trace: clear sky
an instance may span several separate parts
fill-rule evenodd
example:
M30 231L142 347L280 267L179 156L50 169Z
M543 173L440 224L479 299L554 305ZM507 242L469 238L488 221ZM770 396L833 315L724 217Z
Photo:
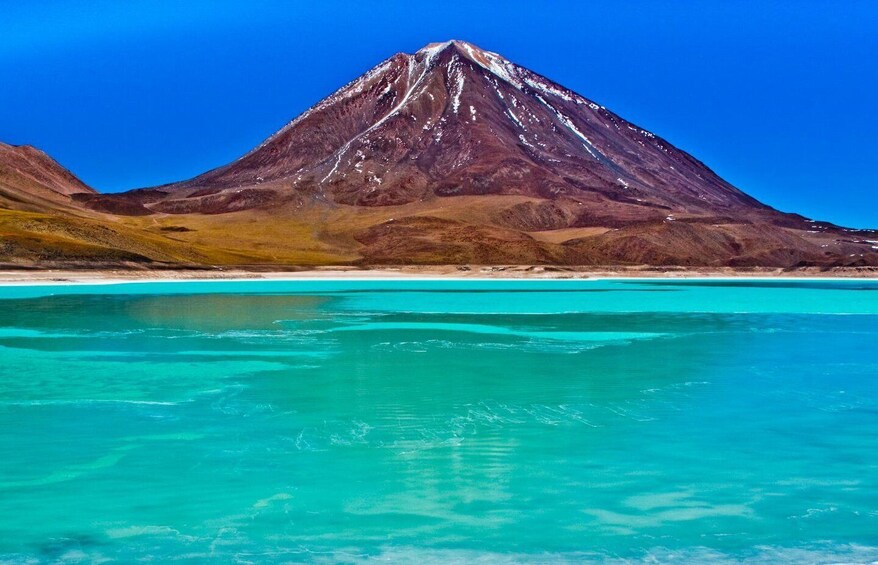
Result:
M238 157L309 106L397 51L412 52L429 42L458 38L497 52L584 95L693 154L735 185L776 208L856 227L878 227L878 109L878 1L691 1L596 2L405 0L340 2L336 1L88 1L0 0L0 141L37 145L100 191L116 191L188 178Z

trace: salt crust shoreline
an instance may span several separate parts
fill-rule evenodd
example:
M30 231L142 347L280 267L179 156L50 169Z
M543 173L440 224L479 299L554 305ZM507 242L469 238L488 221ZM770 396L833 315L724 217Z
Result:
M644 267L620 268L587 268L531 266L453 266L413 266L370 268L350 267L324 267L290 271L233 269L178 270L144 270L122 269L80 270L45 269L0 270L0 286L95 285L146 282L264 281L319 281L430 280L465 281L488 280L588 280L639 279L732 280L736 279L759 280L878 280L878 268L839 268L828 271L807 268L790 271L778 269L683 269L673 268L665 270Z

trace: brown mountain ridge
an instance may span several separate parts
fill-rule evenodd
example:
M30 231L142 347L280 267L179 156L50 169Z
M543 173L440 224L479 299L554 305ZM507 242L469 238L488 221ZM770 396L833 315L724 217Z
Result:
M878 265L878 246L874 232L850 230L776 211L727 183L694 157L588 99L498 55L461 41L431 44L413 54L396 54L313 106L238 160L183 182L119 194L97 194L37 150L0 145L0 206L8 214L37 213L106 226L120 237L102 242L84 242L134 254L126 259L145 263L247 265L516 263L520 264L820 267ZM0 246L0 262L64 261L64 254L47 258L20 255L12 246Z

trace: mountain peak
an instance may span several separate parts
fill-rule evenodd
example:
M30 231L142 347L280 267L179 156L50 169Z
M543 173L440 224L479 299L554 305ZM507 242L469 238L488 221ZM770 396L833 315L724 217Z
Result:
M449 48L453 48L466 55L488 53L487 51L467 41L456 39L451 39L444 42L438 42L430 43L418 50L417 53L437 53ZM498 57L500 56L496 54L492 54Z
M502 56L494 52L488 51L466 41L456 39L452 39L444 42L430 43L416 52L415 57L419 59L428 58L432 60L441 53L451 49L457 54L477 64L505 81L515 81L510 75L508 69L512 64Z

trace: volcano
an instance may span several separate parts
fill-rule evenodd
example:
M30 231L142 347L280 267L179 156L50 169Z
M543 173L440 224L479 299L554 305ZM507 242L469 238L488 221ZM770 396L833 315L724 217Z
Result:
M728 183L694 157L600 105L536 73L462 40L427 45L413 54L394 55L310 108L237 160L186 181L114 195L79 192L71 196L79 205L99 214L149 218L149 225L174 222L178 238L208 246L235 247L240 261L273 263L319 257L313 262L408 263L499 263L616 264L792 267L878 264L874 247L854 231L774 210ZM179 234L194 231L187 224L209 225L215 233L222 224L237 226L221 243ZM281 247L299 254L276 253Z
M366 206L398 205L434 197L461 195L523 195L566 203L564 225L592 224L595 219L621 213L625 220L665 218L668 211L707 215L770 210L724 181L697 160L656 135L622 119L604 107L499 56L459 40L428 45L412 55L396 54L303 113L239 160L184 182L159 188L165 198L149 207L162 212L221 212L262 203L266 197L216 198L221 192L260 188L278 191L278 195L295 194L343 204ZM588 207L580 211L569 203Z

